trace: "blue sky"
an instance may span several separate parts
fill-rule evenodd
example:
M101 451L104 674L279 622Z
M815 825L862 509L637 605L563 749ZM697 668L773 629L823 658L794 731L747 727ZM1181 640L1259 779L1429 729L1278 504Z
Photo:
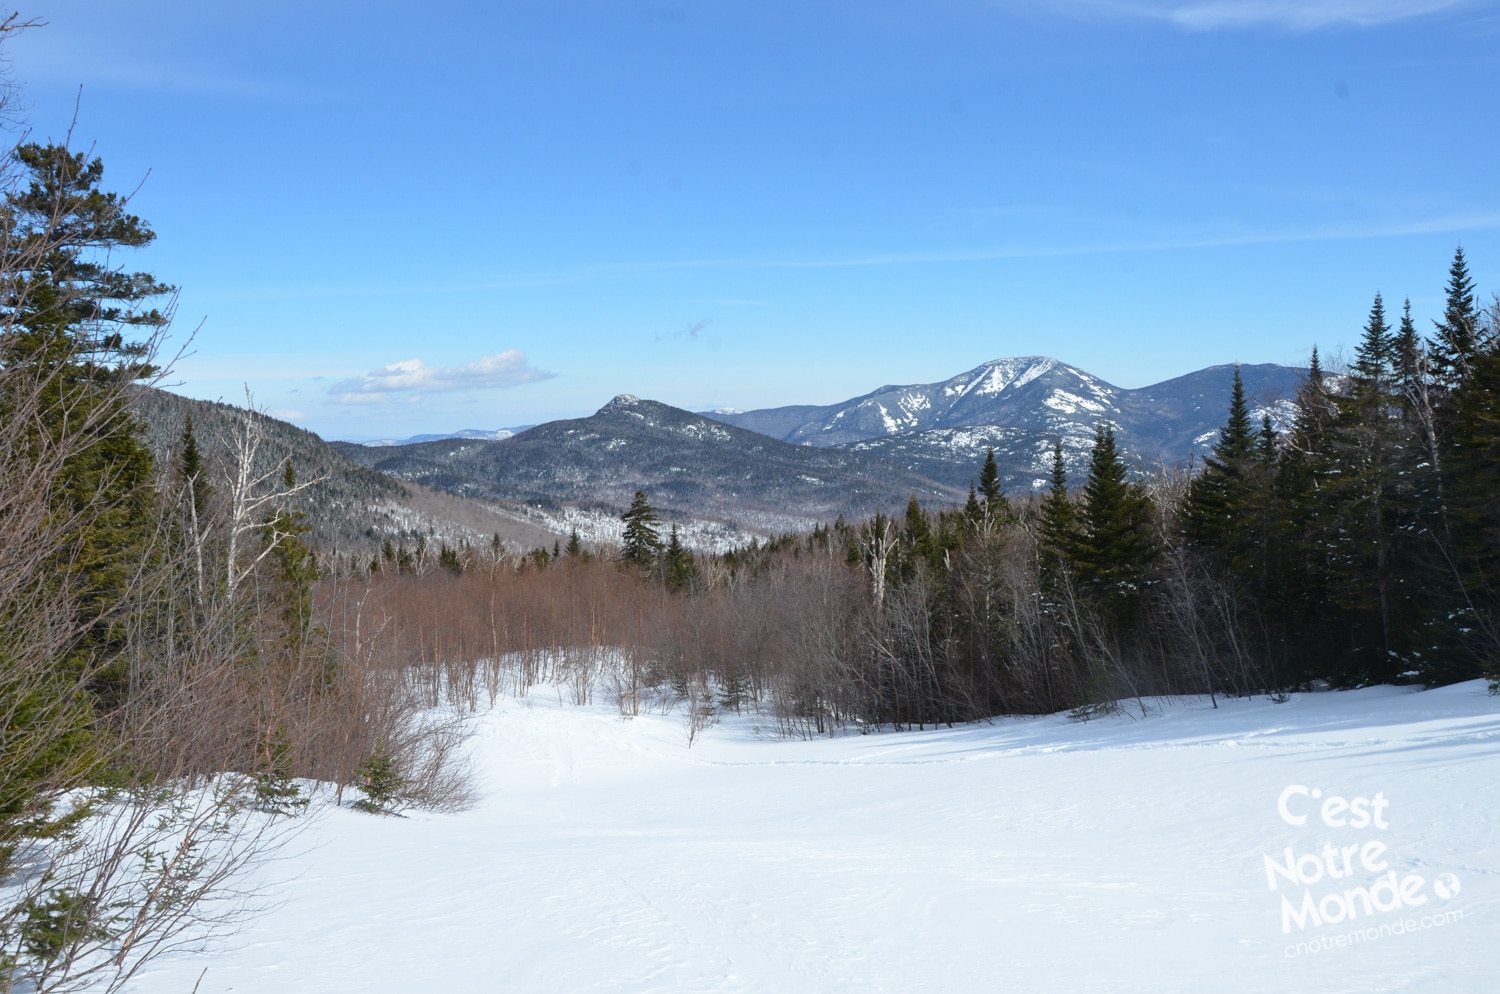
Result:
M132 262L181 287L176 338L198 332L176 372L181 393L241 401L247 384L259 405L329 437L366 437L517 424L587 414L623 391L694 409L834 402L888 383L936 381L1001 355L1051 354L1123 386L1140 386L1222 361L1303 363L1313 342L1328 352L1352 344L1375 291L1433 318L1454 246L1462 242L1485 298L1500 285L1500 3L1433 0L943 0L847 3L710 2L290 3L222 4L70 0L22 9L50 23L8 43L34 137L61 138L78 103L74 145L93 145L115 189L141 188L133 203L159 240Z

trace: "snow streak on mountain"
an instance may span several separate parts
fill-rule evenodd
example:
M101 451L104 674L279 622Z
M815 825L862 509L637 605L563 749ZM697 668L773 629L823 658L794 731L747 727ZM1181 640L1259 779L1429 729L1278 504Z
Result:
M1208 450L1227 411L1234 365L1216 366L1140 389L1123 389L1052 357L1030 356L994 360L936 384L886 385L870 393L835 405L786 407L738 413L715 412L709 416L797 444L848 449L878 455L941 482L963 486L988 448L994 448L1011 489L1027 489L1043 481L1055 442L1061 439L1070 471L1081 471L1099 422L1111 423L1123 448L1144 463L1177 462ZM1266 414L1278 429L1286 427L1301 371L1282 366L1265 364L1239 367L1257 419Z

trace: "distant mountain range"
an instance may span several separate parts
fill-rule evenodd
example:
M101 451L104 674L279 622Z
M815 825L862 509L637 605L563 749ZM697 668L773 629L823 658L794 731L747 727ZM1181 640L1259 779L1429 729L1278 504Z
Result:
M791 444L657 402L621 394L590 417L540 424L517 436L497 441L454 439L383 448L333 442L335 448L350 459L393 476L472 497L513 500L549 507L570 504L624 508L638 489L646 491L655 507L689 516L715 518L760 531L806 528L842 514L852 517L900 507L913 494L926 503L948 504L962 499L963 493L865 454Z
M998 359L936 384L890 385L840 403L823 406L793 406L741 412L720 409L706 416L795 444L836 449L884 458L907 470L953 486L966 486L987 449L993 448L1008 490L1028 490L1046 483L1054 441L1061 439L1071 474L1083 472L1098 422L1112 422L1122 450L1149 467L1163 461L1172 465L1209 451L1226 416L1235 366L1215 366L1136 390L1117 387L1077 368L1046 356ZM1239 366L1255 419L1267 414L1279 430L1290 422L1293 398L1305 371L1273 364Z
M387 447L450 439L468 439L501 440L511 437L532 427L532 424L512 427L489 430L481 429L461 429L451 433L421 434L401 439L377 439L367 440L357 443L369 447Z
M1049 357L998 359L939 383L885 387L837 404L698 414L627 395L618 396L590 417L494 431L473 430L373 443L328 442L268 417L262 471L292 457L299 478L327 478L306 495L305 507L320 542L343 549L368 549L387 538L482 542L495 533L517 549L549 544L576 527L591 541L617 541L618 515L639 488L700 547L724 548L751 535L801 529L836 518L899 511L911 495L929 505L957 504L976 477L987 450L993 449L1007 490L1026 493L1047 485L1054 442L1061 438L1073 484L1081 484L1097 422L1110 420L1128 457L1146 472L1159 463L1178 464L1209 451L1227 414L1234 366L1216 366L1141 389L1122 389ZM225 457L224 441L244 411L142 389L135 404L151 445L163 459L172 455L189 411L212 463ZM1286 428L1303 371L1274 364L1239 367L1255 414Z
M884 387L839 404L697 414L628 395L618 396L590 417L542 424L502 440L462 437L384 446L333 443L349 459L383 473L468 497L521 502L545 513L569 507L618 512L639 488L656 506L677 516L707 518L760 532L807 527L816 522L899 509L911 495L937 505L959 502L992 448L1007 490L1024 493L1047 485L1055 441L1061 439L1071 478L1080 483L1099 421L1112 422L1124 453L1146 473L1159 464L1176 465L1209 451L1226 416L1235 366L1216 366L1141 389L1123 389L1049 357L1026 357L992 361L940 383ZM1275 364L1239 367L1255 416L1269 416L1279 429L1287 425L1302 371Z

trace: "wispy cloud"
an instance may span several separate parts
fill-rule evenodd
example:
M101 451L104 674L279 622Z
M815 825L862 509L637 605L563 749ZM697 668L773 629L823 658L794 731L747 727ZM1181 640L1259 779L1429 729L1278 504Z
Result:
M196 299L210 300L343 298L422 293L431 295L464 293L519 287L575 285L663 272L848 268L974 262L1167 251L1189 249L1394 238L1432 234L1500 230L1500 211L1480 206L1472 211L1399 220L1241 231L1167 233L1155 238L1123 237L1117 239L1097 238L1071 242L841 256L752 256L641 260L582 264L557 272L463 284L402 285L394 282L361 286L250 288L214 293ZM699 300L712 305L766 305L766 300ZM656 340L686 337L689 329L656 335ZM1083 220L1095 215L1081 211L1070 215ZM1012 213L1030 213L1032 208L1015 208ZM1044 210L1055 215L1056 207Z
M358 377L339 381L329 386L328 392L333 401L340 404L379 404L395 402L415 402L424 394L458 392L505 388L552 378L556 374L530 366L521 350L506 350L460 366L434 368L416 358L389 364Z
M1187 29L1208 31L1267 26L1302 31L1342 26L1369 27L1432 14L1467 4L1471 0L1063 0L1068 6L1079 12L1165 21Z
M18 69L26 80L143 92L188 94L201 97L305 99L313 92L306 87L293 87L288 81L263 78L245 73L238 74L193 56L183 57L163 51L138 52L112 39L81 34L65 26L28 35L25 56Z
M712 323L711 319L706 318L695 322L682 329L669 333L656 335L654 341L659 342L684 338L696 341L700 333Z
M682 271L705 269L827 269L940 264L1107 255L1269 245L1395 238L1436 234L1500 230L1500 211L1483 211L1437 216L1417 220L1367 224L1333 224L1301 228L1168 234L1155 238L1132 238L1093 240L1050 245L1038 244L1003 247L880 253L861 255L813 257L762 257L644 262L594 268L599 273Z

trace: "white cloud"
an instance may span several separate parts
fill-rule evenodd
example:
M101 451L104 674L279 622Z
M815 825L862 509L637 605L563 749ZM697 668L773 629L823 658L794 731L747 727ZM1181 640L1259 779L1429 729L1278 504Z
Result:
M398 401L415 402L423 394L507 388L552 378L556 374L529 366L523 353L518 350L509 350L486 356L461 366L434 368L417 358L392 363L364 375L332 384L327 391L337 404L380 404Z
M1090 12L1167 21L1192 30L1211 30L1267 26L1296 30L1310 30L1339 26L1368 27L1430 14L1462 5L1469 0L1066 0L1073 6Z

